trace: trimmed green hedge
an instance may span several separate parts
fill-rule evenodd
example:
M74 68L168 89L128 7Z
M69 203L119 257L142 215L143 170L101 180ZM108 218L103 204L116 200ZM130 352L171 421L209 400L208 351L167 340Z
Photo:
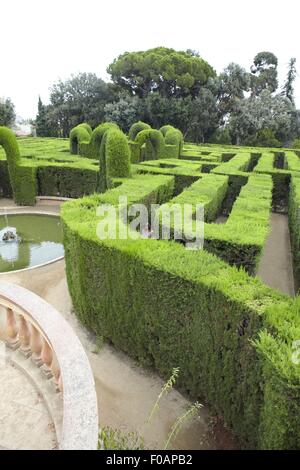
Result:
M90 137L89 141L79 143L79 154L83 157L87 158L100 159L100 149L102 140L104 135L108 130L113 129L119 129L118 124L111 122L105 122L96 127L93 131Z
M242 187L241 191L234 204L229 217L225 224L208 223L214 222L225 200L226 193L233 190L228 184L228 176L215 175L211 174L205 176L186 189L178 196L170 201L168 205L172 203L192 203L195 207L198 202L204 204L205 223L204 232L204 248L224 260L231 265L242 267L251 274L255 274L269 230L269 225L272 197L272 180L270 176L264 175L250 176L246 185ZM186 227L184 240L193 240L193 234L196 228L195 221L190 219L190 228ZM178 232L177 228L173 221L173 231Z
M157 195L162 192L167 202L170 197L169 181L162 182L165 176L141 175L124 181L122 185L106 193L63 204L62 215L68 285L76 312L82 322L142 363L156 368L166 378L173 367L180 367L179 386L196 398L205 399L242 440L245 447L288 449L300 448L299 407L300 369L291 362L292 340L300 338L300 322L299 307L286 297L264 286L258 279L250 277L242 270L238 270L205 251L190 252L179 243L147 239L129 240L99 240L96 236L98 219L95 214L99 204L118 203L117 195L130 194L130 202L165 202ZM256 202L263 214L265 210L263 199L269 200L271 188L271 177L257 175L241 197L262 193ZM236 219L243 205L241 201L236 208ZM263 178L267 186L263 190ZM251 232L251 220L247 230ZM139 184L134 190L133 184Z
M171 205L176 204L189 204L193 206L193 216L196 212L196 204L203 204L204 208L204 219L207 223L215 220L219 213L228 187L228 176L214 175L205 175L199 179L177 196L173 198L160 208L162 212L166 209L170 208Z
M175 158L177 157L179 158L181 154L183 147L184 141L183 136L180 130L173 128L172 129L168 129L165 135L165 142L166 146L170 146L174 148L173 152L175 153ZM169 158L165 151L165 158ZM170 154L170 149L169 152Z
M130 151L126 135L119 129L112 127L107 127L107 130L103 134L100 149L100 156L99 183L98 188L100 192L104 192L108 188L112 187L113 184L112 179L118 177L130 177L131 173L130 160Z
M299 288L300 282L300 173L299 176L294 175L291 179L289 195L289 199L288 216L292 250L293 258L295 283L298 289Z
M3 146L7 159L7 165L10 183L12 189L14 200L16 204L25 205L33 205L35 202L36 191L35 182L35 170L33 167L29 166L22 162L16 137L10 129L0 126L0 146ZM8 184L4 184L4 191L7 192L8 188Z
M164 143L164 139L160 131L152 129L146 129L148 130L143 130L138 133L136 137L135 142L139 147L141 154L141 161L148 160L158 159L163 157Z
M70 153L76 155L79 153L79 149L81 144L84 143L89 143L91 134L90 133L89 129L91 129L89 125L84 123L80 124L72 129L70 133Z
M141 121L137 121L139 122L134 123L130 128L128 136L130 141L135 141L135 139L138 133L143 130L151 129L151 126L148 124Z
M253 170L256 173L265 173L271 175L273 180L273 201L272 203L274 212L281 212L286 210L288 203L289 186L290 180L291 171L283 169L276 168L276 157L274 152L263 152L257 164ZM284 167L286 163L284 158Z

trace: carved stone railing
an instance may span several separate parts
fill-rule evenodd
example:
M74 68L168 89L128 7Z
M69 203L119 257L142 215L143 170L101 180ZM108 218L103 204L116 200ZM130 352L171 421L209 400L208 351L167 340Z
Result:
M59 450L73 450L96 449L98 437L98 422L97 399L93 377L89 362L81 343L70 326L58 311L34 293L16 285L0 281L0 337L10 349L17 349L36 364L44 374L44 380L52 380L54 389L63 394L63 415L62 428L59 432L60 437Z

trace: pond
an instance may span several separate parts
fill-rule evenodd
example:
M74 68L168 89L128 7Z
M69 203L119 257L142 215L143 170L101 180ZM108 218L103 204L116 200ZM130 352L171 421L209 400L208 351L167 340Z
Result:
M52 261L64 255L64 250L62 242L62 231L60 218L56 216L33 214L6 214L0 216L0 272L8 272L36 266Z

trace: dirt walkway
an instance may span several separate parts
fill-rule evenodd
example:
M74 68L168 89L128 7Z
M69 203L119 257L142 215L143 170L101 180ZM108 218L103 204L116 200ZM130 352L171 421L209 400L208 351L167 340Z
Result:
M271 230L266 242L261 260L260 261L257 274L265 284L284 293L292 296L295 294L294 289L293 269L288 221L288 215L272 213L271 218Z

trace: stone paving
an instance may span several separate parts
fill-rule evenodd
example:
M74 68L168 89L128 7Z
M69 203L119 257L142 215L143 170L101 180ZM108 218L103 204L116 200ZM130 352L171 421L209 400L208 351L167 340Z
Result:
M56 448L57 444L55 431L53 423L45 405L43 398L39 393L36 388L23 372L17 369L14 365L1 363L0 366L0 375L1 379L0 386L0 448L8 449L35 450L50 450Z

